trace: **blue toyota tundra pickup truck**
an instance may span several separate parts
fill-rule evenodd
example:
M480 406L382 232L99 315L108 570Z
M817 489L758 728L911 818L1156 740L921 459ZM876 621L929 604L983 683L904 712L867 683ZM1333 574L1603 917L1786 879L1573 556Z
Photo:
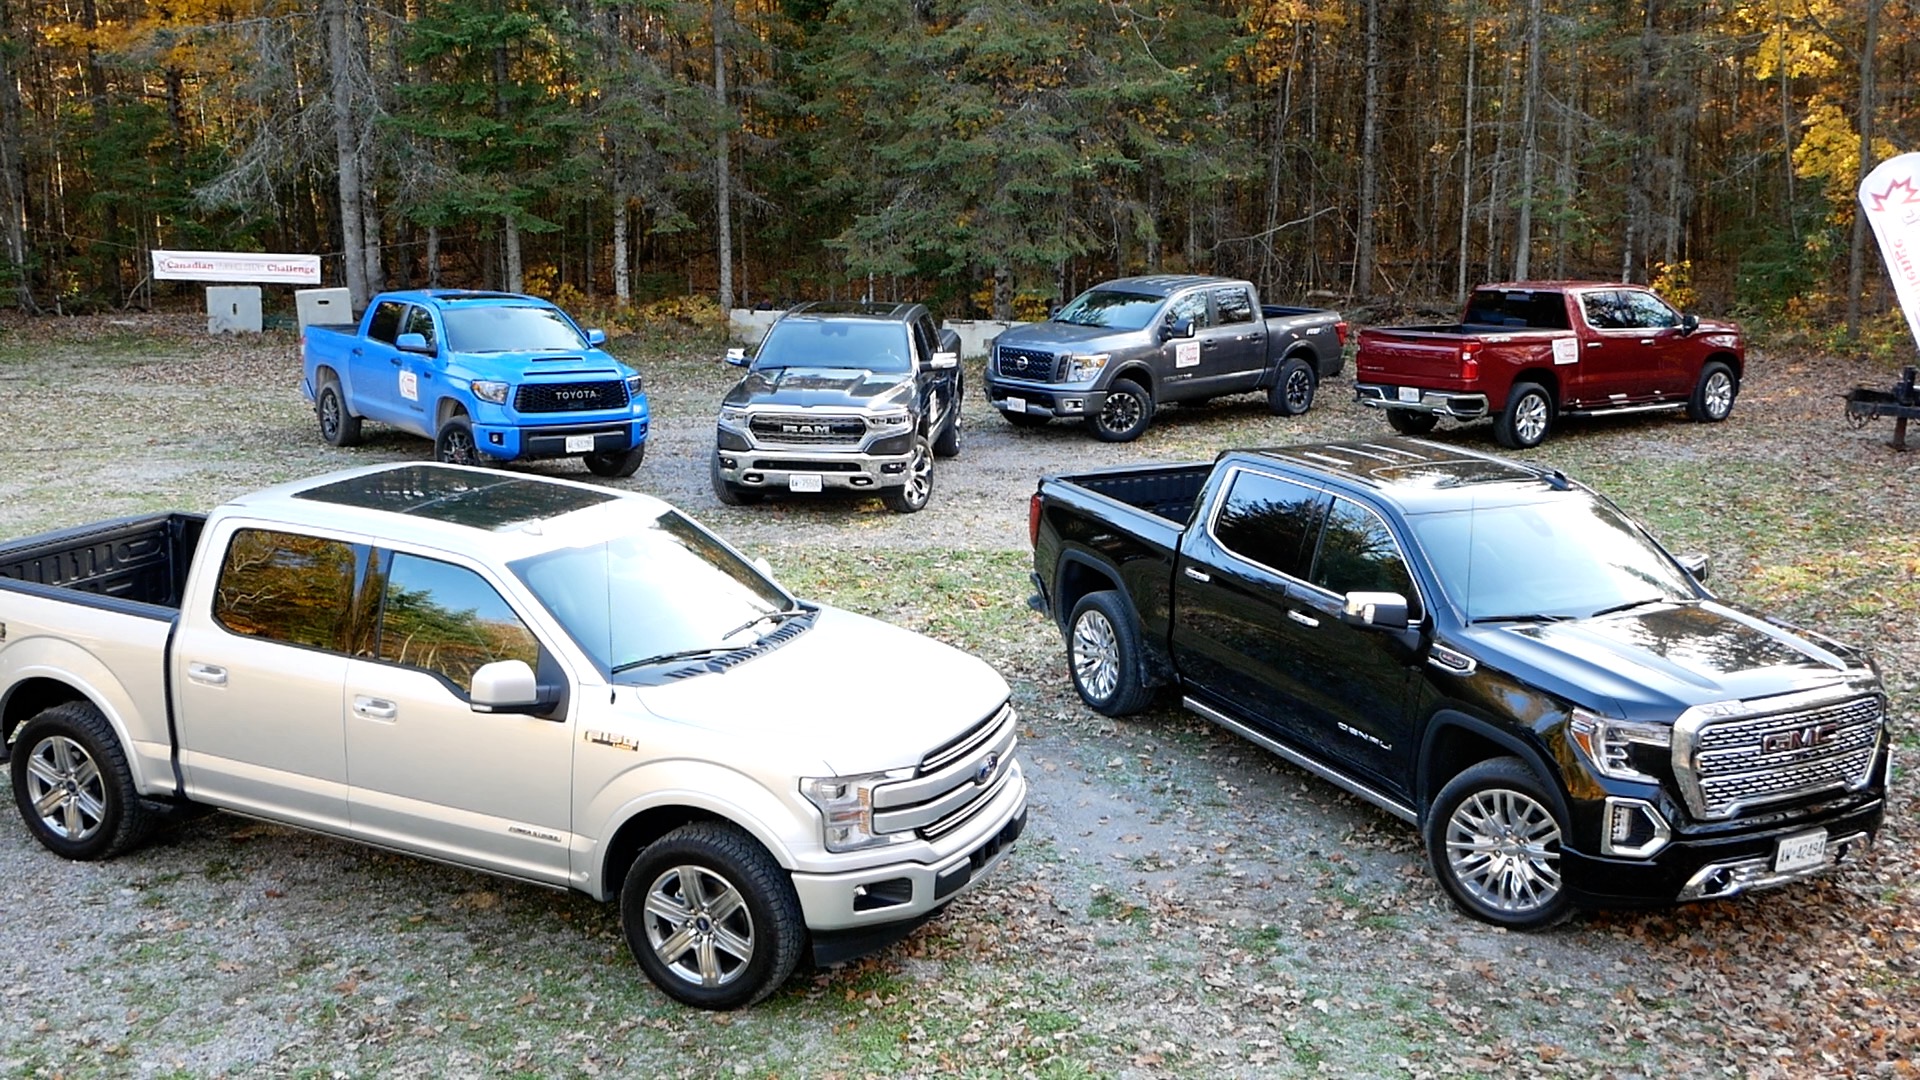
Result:
M455 465L578 455L593 475L631 477L644 458L650 411L639 374L604 351L605 333L581 329L563 310L543 300L519 294L463 290L393 291L376 296L358 324L310 325L303 331L303 395L314 404L322 438L334 447L358 443L364 418L435 439L435 459Z

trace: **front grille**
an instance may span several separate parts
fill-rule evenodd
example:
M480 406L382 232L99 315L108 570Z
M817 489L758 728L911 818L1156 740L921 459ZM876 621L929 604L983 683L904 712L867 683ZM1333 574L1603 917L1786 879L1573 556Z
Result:
M1746 808L1863 784L1872 766L1882 725L1884 705L1879 697L1870 696L1807 709L1707 723L1696 734L1692 753L1693 773L1698 787L1695 811L1705 818L1725 818Z
M1059 380L1056 370L1056 357L1050 352L1013 347L1001 346L996 348L996 363L999 373L1006 377L1050 382Z
M1010 777L1016 741L1015 711L1005 704L962 736L926 754L912 779L879 786L873 793L874 825L876 832L913 832L924 840L935 840L962 827L990 803Z
M834 460L811 460L797 459L791 460L753 459L749 467L754 470L767 471L836 473L844 472L855 473L862 471L860 461Z
M521 413L549 413L624 408L630 403L624 380L571 383L525 383L517 388L513 407Z
M754 436L763 443L816 446L821 445L855 445L864 439L867 429L865 420L856 416L816 416L785 414L758 414L751 418L749 426Z

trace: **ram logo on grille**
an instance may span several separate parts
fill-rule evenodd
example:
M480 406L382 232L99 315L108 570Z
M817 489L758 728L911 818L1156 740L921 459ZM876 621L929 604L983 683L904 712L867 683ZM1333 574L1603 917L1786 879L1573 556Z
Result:
M782 434L795 435L828 435L833 433L833 425L826 423L783 423L780 428Z
M1777 753L1816 748L1832 742L1838 733L1840 727L1833 723L1822 723L1765 735L1761 742L1762 753Z

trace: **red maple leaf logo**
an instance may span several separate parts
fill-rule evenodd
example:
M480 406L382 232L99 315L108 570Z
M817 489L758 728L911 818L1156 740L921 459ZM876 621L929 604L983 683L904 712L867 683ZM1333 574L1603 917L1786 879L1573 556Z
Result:
M1883 212L1889 203L1895 202L1896 192L1903 196L1896 201L1902 205L1920 202L1920 190L1917 191L1912 178L1904 178L1890 183L1885 191L1870 196L1873 202L1872 210L1876 213Z

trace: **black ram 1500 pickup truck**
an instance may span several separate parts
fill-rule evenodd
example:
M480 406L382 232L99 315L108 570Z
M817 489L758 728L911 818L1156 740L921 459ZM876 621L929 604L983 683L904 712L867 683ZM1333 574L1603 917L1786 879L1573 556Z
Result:
M1036 587L1065 634L1072 679L1085 702L1110 716L1143 709L1157 686L1175 687L1188 708L1421 828L1434 874L1467 914L1517 930L1549 925L1577 906L1631 905L1723 897L1815 874L1864 852L1880 828L1890 764L1887 699L1872 661L1848 646L1721 603L1704 586L1706 559L1674 556L1604 497L1552 470L1413 440L1380 440L1222 453L1214 463L1133 467L1042 479L1031 503Z

